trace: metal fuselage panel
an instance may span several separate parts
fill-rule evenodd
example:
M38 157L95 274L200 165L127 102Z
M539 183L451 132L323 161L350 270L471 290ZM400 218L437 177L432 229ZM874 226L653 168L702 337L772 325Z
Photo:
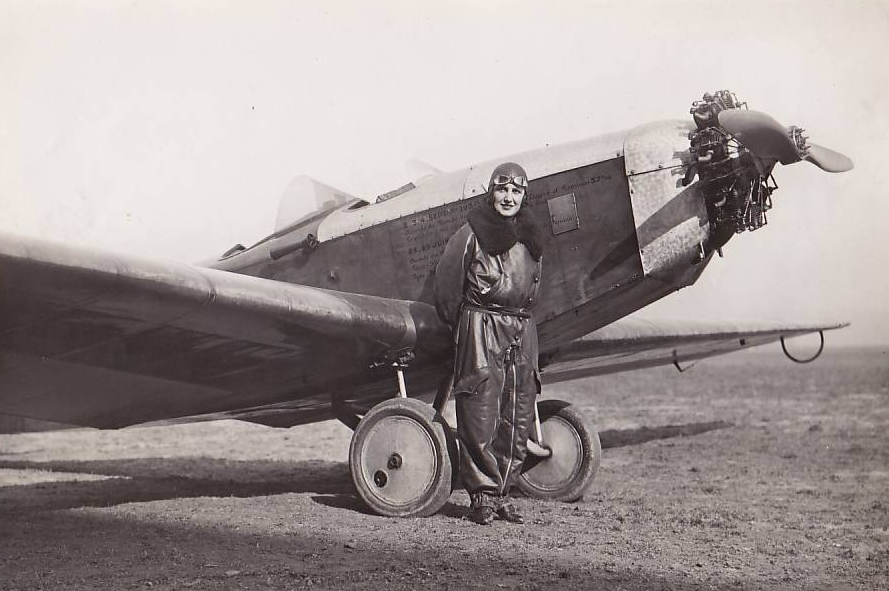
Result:
M468 212L485 204L484 186L491 171L500 161L515 160L529 172L528 204L546 230L542 287L535 313L544 349L577 338L628 314L695 280L704 266L692 267L691 260L708 230L705 205L695 186L682 187L680 182L687 166L688 123L675 121L651 124L627 132L508 157L436 177L415 189L390 200L357 208L342 207L323 218L316 227L321 244L313 250L303 249L273 262L267 254L274 244L223 261L218 268L284 281L342 291L433 303L433 270L449 238L465 223Z
M682 183L690 161L688 133L695 128L690 122L677 121L654 123L638 127L629 134L625 143L625 161L641 258L646 276L660 277L668 282L689 264L701 244L705 243L709 235L709 221L704 198L697 183L684 187Z

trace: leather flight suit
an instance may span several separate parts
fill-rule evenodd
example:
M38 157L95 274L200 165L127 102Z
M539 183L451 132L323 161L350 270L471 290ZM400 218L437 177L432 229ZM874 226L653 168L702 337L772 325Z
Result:
M519 242L502 255L491 255L482 250L475 235L467 223L450 239L436 269L435 278L436 303L440 314L454 328L455 356L452 389L456 402L461 461L460 473L468 492L502 495L508 492L520 472L527 450L527 439L534 422L536 396L540 392L537 329L529 310L535 301L539 286L541 263L533 259L525 245Z

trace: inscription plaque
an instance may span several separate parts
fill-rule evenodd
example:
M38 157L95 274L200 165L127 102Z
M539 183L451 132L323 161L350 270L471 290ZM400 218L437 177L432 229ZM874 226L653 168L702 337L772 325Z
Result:
M550 199L547 201L550 217L553 236L569 231L579 229L579 218L577 212L576 201L574 193L568 194Z

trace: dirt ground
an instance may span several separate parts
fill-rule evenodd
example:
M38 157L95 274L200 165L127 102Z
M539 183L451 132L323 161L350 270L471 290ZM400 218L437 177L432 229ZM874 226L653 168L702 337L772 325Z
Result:
M457 490L440 514L426 519L387 519L368 514L354 493L346 462L350 431L334 422L284 429L225 422L104 432L88 430L0 436L0 589L484 589L887 589L889 579L889 354L877 349L828 351L819 362L801 367L784 360L778 348L706 361L683 374L663 368L549 387L545 396L570 400L598 425L606 449L594 484L581 502L570 504L517 499L528 523L477 526L464 519L468 498Z

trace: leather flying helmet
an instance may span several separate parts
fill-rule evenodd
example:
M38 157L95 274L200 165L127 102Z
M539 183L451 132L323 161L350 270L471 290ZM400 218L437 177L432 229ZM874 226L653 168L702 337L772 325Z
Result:
M497 186L501 186L509 184L514 184L515 186L527 189L528 185L527 173L519 164L512 162L507 162L497 166L492 173L487 190L490 192Z

